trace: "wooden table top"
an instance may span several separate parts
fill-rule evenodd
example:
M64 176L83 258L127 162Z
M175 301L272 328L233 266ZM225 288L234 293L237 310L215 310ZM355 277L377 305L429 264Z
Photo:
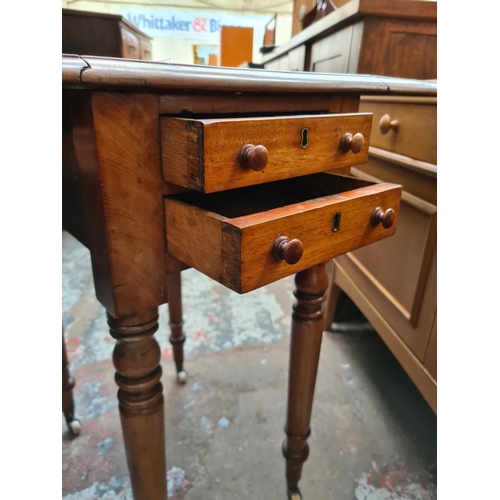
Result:
M92 56L66 55L62 54L62 86L68 88L123 90L138 90L158 92L198 91L232 93L250 92L275 93L329 94L336 93L366 95L398 95L437 96L437 83L426 81L368 75L346 74L327 74L308 72L294 72L241 68L230 68L195 65L188 65Z

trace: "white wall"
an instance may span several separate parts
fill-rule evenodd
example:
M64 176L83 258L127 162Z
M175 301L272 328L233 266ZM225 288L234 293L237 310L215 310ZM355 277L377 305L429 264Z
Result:
M113 1L91 0L63 0L63 7L72 9L123 15L123 7L139 7L155 9L193 10L201 12L229 12L234 14L261 15L268 15L270 20L277 13L276 44L280 45L291 39L293 0L213 0L209 1L185 0L164 1L160 0L137 0L133 1L121 0ZM152 54L153 60L165 60L169 62L190 64L194 63L193 54L193 45L204 45L213 43L202 40L188 39L154 38L152 42ZM261 62L262 55L259 53L260 43L257 47L254 42L253 62Z

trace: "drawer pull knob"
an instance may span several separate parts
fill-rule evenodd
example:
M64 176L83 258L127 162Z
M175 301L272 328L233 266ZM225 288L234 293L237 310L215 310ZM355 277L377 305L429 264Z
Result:
M244 168L249 168L255 171L259 171L265 168L268 162L268 151L264 146L260 145L255 146L251 144L247 144L240 149L239 156L239 160L241 164Z
M381 207L376 207L372 214L371 220L372 226L377 226L380 222L384 228L387 229L391 227L394 223L395 215L394 211L390 208L384 211Z
M351 133L346 133L342 138L340 143L341 149L345 152L351 151L355 154L359 153L363 149L364 145L364 137L361 133L357 133L353 136Z
M392 129L392 130L397 131L399 124L398 120L391 120L391 116L387 114L383 116L382 117L379 122L379 129L381 133L381 134L385 135L388 131Z
M273 253L274 257L278 260L283 260L287 263L292 265L297 263L301 258L303 254L303 245L301 241L297 239L290 240L287 236L279 236L275 241L273 247Z

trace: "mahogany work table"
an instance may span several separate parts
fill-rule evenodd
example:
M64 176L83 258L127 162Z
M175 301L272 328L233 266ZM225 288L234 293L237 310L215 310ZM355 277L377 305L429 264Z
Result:
M113 355L124 441L135 500L167 500L163 397L159 347L154 335L158 327L158 306L168 301L172 341L179 382L184 382L180 271L190 266L241 294L296 273L296 287L292 321L288 403L283 451L286 462L287 497L301 499L298 484L309 450L307 442L323 327L324 303L328 282L325 263L340 255L390 236L396 231L402 186L388 183L378 184L350 177L350 167L366 163L373 115L357 112L361 95L397 95L436 96L435 83L371 76L272 71L180 65L85 56L62 55L63 110L63 226L90 250L97 298L107 310L110 333L117 340ZM74 417L71 398L65 398L64 411L69 423ZM63 387L70 396L71 382L63 360Z

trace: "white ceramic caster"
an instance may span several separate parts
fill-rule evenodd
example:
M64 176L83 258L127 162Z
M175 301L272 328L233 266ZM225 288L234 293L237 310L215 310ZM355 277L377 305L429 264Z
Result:
M288 496L287 494L288 500L303 500L300 491L297 487L292 488L288 489Z
M81 428L81 424L78 419L74 419L67 423L70 432L73 436L77 436L80 434Z
M187 380L187 372L184 370L180 370L182 371L177 372L177 381L181 384L185 384Z

